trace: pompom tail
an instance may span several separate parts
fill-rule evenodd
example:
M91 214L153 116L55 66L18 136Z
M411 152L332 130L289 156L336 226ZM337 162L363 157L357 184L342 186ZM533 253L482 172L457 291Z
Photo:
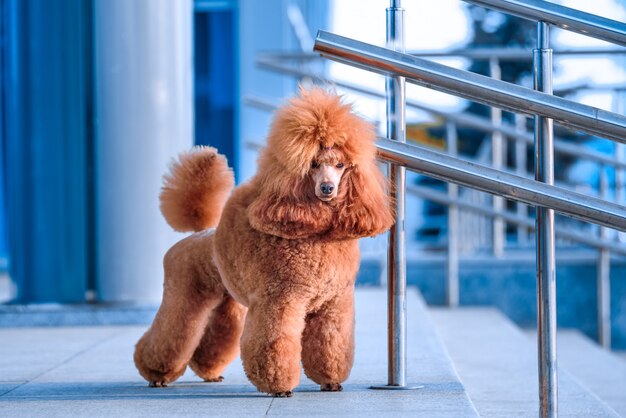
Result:
M219 221L224 205L234 186L234 176L224 156L217 153L215 148L200 146L194 148L189 152L182 153L171 165L169 174L164 175L164 181L160 196L160 205L161 211L167 222L172 228L180 232L199 231L216 226Z

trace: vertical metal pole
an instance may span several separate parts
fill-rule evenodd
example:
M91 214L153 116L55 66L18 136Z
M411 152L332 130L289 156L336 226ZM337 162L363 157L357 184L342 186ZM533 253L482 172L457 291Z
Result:
M459 210L457 204L451 203L448 207L448 229L447 233L448 243L446 300L448 306L455 307L459 305L459 249L458 240L459 218ZM457 155L458 149L458 141L456 123L448 121L446 125L446 133L448 153L451 155ZM458 197L458 185L452 183L448 183L448 195L452 202L456 201Z
M521 141L517 140L515 146L515 170L516 174L522 177L526 177L527 175L526 167L527 163L527 145L525 141ZM520 225L517 229L517 243L518 247L526 247L529 243L529 235L526 226ZM522 133L526 133L526 117L517 113L515 116L515 123L516 131ZM517 215L524 218L528 215L528 206L519 202L516 204L517 208Z
M504 248L505 226L502 218L494 215L492 223L493 230L492 233L492 246L494 256L499 258L503 256ZM503 169L503 148L504 144L502 132L493 131L492 136L492 167L499 170ZM490 59L489 63L490 67L490 76L495 79L501 80L501 67L498 59L494 57ZM491 121L494 126L500 126L502 123L502 110L493 106L491 109ZM504 210L504 200L501 196L492 196L492 206L495 211L500 212Z
M388 275L388 386L406 386L406 273L404 220L405 216L405 168L391 163L389 175L396 206L396 222L389 233ZM402 142L406 142L405 108L405 77L388 77L386 81L387 111L387 134L389 138ZM401 5L401 0L390 0L390 7L386 10L387 22L387 48L398 51L404 52L405 48L404 37L404 10Z
M626 188L625 173L624 169L616 167L615 170L615 202L622 205L626 204L625 196L626 192ZM616 113L624 114L626 97L624 94L624 89L621 89L616 92L614 99L613 111ZM623 162L626 158L626 145L619 143L615 143L615 147L614 152L616 161ZM617 234L619 241L626 242L626 233L621 231Z
M391 198L395 201L396 211L396 222L389 232L388 259L388 384L384 386L376 386L372 389L417 389L424 386L406 386L406 335L407 331L406 318L406 266L404 222L405 216L405 168L391 163L389 167L389 178L391 186ZM386 83L387 111L387 134L388 138L406 143L405 98L405 77L387 77ZM401 5L401 0L390 0L390 7L386 9L387 23L387 48L401 52L405 51L404 36L404 10Z
M610 348L611 344L611 322L610 271L610 251L606 248L600 248L598 256L596 285L597 291L598 335L598 340L600 345L605 348ZM601 199L608 200L608 177L605 165L600 165L599 170L599 190ZM600 239L608 239L608 228L604 227L599 228Z
M556 338L556 282L555 267L554 210L537 206L536 225L538 313L538 340L540 417L557 417L557 361ZM553 120L540 116L535 116L535 180L550 184L554 184L553 135ZM537 29L537 49L533 50L534 89L552 95L552 51L549 47L549 25L544 22L538 22Z

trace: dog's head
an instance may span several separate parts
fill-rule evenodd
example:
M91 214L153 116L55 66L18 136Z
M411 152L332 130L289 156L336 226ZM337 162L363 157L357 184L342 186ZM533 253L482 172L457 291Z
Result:
M371 125L353 113L351 106L342 102L342 97L319 88L303 90L285 106L277 111L270 132L267 145L260 157L256 184L260 193L248 210L248 216L253 227L264 232L287 238L300 238L323 235L335 238L373 236L389 228L393 221L386 190L386 182L375 162L376 151L374 143L375 135Z

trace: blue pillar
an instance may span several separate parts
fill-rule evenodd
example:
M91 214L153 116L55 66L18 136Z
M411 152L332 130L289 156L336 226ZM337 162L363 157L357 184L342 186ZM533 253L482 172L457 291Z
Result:
M89 57L89 3L81 0L6 0L3 16L5 27L5 107L6 133L5 142L7 223L8 227L10 259L9 272L18 289L17 301L22 302L75 302L84 300L88 273L89 244L87 238L87 97L88 91L87 64Z

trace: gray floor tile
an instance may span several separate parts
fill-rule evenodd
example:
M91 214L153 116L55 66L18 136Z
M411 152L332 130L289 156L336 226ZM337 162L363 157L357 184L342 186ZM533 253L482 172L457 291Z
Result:
M359 289L356 300L356 351L353 372L340 393L320 392L319 387L303 375L293 398L275 399L257 391L247 380L238 358L224 373L225 381L218 383L204 383L189 370L176 382L165 388L149 388L134 367L132 356L135 344L147 326L63 328L0 329L0 338L10 342L0 347L0 368L3 372L0 385L0 416L20 417L179 416L341 416L393 416L456 417L475 416L475 412L429 321L422 301L412 292L409 297L408 382L424 384L424 389L403 392L375 391L368 388L373 384L385 384L387 379L386 316L386 292L381 289Z

